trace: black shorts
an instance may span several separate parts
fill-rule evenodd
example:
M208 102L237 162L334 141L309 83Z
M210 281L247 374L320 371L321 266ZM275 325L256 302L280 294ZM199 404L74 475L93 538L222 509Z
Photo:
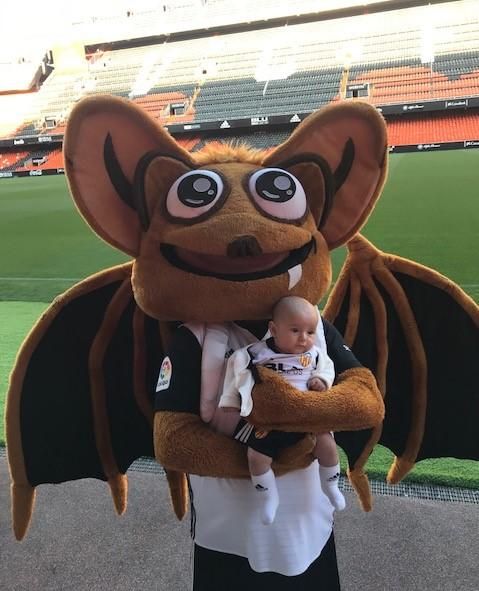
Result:
M194 580L193 591L244 591L300 591L340 591L340 583L338 571L336 553L333 533L329 539L318 558L313 562L305 572L299 575L290 577L270 572L259 573L252 570L246 558L240 557L203 548L195 544L194 551Z
M295 444L304 437L304 433L287 432L277 431L262 431L257 429L245 420L241 419L238 424L233 435L236 440L261 453L275 459L280 451Z

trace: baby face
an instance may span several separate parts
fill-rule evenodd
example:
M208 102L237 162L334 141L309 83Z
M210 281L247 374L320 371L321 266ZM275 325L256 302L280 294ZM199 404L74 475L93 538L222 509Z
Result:
M270 322L269 328L274 339L276 347L283 353L299 354L308 351L314 345L316 329L318 321L317 313L312 309L293 313L288 313L275 318L275 320Z

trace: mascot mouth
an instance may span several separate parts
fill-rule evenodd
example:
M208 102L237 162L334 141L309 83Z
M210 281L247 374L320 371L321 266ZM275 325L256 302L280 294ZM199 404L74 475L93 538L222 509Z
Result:
M161 245L160 250L165 259L174 267L193 274L231 281L241 282L267 278L290 272L290 289L301 279L301 266L312 251L316 252L316 243L313 237L308 243L294 250L276 253L270 253L240 257L233 257L217 255L208 255L166 244Z

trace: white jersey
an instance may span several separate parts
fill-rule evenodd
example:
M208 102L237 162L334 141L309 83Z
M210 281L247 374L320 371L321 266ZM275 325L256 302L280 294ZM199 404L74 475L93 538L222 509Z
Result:
M235 479L189 476L192 490L192 512L196 519L194 538L198 546L247 558L252 568L260 572L275 572L292 576L301 574L317 559L331 535L333 520L333 507L321 490L318 466L315 462L304 470L297 470L277 478L280 501L276 519L271 525L264 526L256 512L252 496L255 492L249 479ZM221 393L225 362L234 350L259 341L254 335L234 323L224 323L220 325L198 324L188 324L176 332L174 345L163 361L155 404L157 411L198 413L198 398L206 399L205 410L217 400L216 395ZM360 365L335 328L328 323L317 337L327 343L327 353L333 360L338 373ZM240 412L224 412L237 421ZM204 368L208 374L208 380L203 373Z
M267 526L263 525L257 512L259 508L254 496L256 492L248 479L224 479L189 475L195 513L195 542L205 548L245 557L255 572L274 572L289 576L302 574L320 554L331 534L333 523L333 508L320 486L318 466L316 460L306 469L298 470L276 478L280 502L274 522Z
M334 364L322 347L315 345L309 350L300 354L294 354L278 353L272 349L273 345L270 338L238 350L229 358L225 376L222 395L219 402L219 407L229 407L240 408L241 416L246 417L250 414L253 406L251 394L254 384L254 380L250 369L252 365L260 365L274 370L298 390L307 390L307 384L311 378L318 377L325 383L328 388L332 386L335 377Z
M280 503L274 522L265 527L253 508L258 506L253 497L255 492L249 479L230 479L205 477L189 475L195 516L194 541L202 547L247 558L252 569L258 572L275 572L288 576L294 576L303 573L319 555L331 535L333 522L333 507L321 489L318 467L316 461L307 468L292 472L277 478ZM210 392L221 391L222 368L231 351L258 341L252 334L233 323L226 323L222 325L206 325L190 324L186 325L203 347L202 371L208 368L209 378L202 383L202 398L210 399ZM236 421L234 413L226 413ZM224 360L220 364L221 354Z

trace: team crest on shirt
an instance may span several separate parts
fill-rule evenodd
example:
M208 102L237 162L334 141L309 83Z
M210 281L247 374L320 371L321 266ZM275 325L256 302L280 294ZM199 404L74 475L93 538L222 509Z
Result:
M159 378L157 383L156 392L168 389L170 384L172 373L172 364L168 355L163 361L160 369Z
M312 362L312 357L310 353L308 351L307 353L301 354L299 357L299 361L302 366L305 367L305 368L310 366Z

